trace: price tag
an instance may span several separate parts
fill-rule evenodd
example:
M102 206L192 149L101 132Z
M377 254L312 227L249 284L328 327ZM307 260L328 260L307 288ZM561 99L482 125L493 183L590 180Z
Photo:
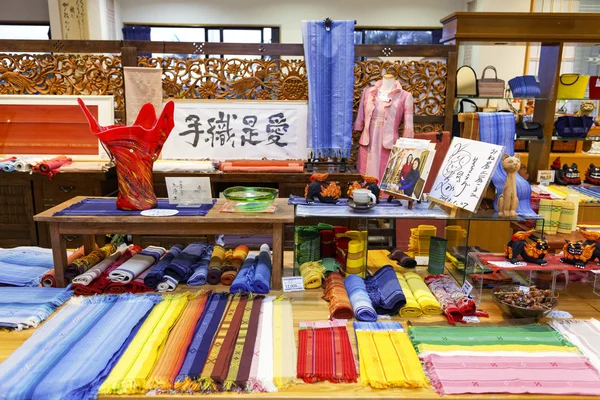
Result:
M521 291L526 294L529 293L530 289L529 287L525 286L519 286L519 291Z
M568 319L573 317L571 314L565 311L554 309L548 315L549 318L559 318Z
M189 205L212 204L212 195L210 183L210 178L206 177L165 177L169 201L170 204Z
M295 277L283 277L282 280L283 292L304 291L304 287L303 278L298 276L293 276Z
M463 316L463 321L467 323L480 323L480 320L475 316Z
M472 291L473 287L471 283L467 280L465 280L461 289L462 292L467 296L469 296Z
M537 179L540 184L544 186L547 186L555 181L555 171L553 170L539 170L537 175Z

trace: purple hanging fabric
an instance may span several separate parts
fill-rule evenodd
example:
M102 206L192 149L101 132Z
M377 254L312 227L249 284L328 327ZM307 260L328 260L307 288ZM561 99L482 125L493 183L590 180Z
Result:
M151 27L142 25L127 25L122 28L123 36L123 40L138 40L151 41ZM150 53L140 53L137 55L142 56L150 57L153 55Z
M479 124L480 138L482 142L504 146L504 152L510 156L514 156L514 141L516 130L516 126L514 117L512 113L482 113L478 113L479 119ZM517 173L517 196L519 200L518 206L516 212L522 217L537 215L531 207L531 185ZM503 191L507 175L499 161L497 168L492 177L492 181L496 189L496 197L494 203L494 207L497 212L497 200L499 196Z

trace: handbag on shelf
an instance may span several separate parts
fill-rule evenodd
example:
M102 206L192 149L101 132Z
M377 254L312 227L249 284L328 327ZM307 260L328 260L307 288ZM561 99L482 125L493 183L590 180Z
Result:
M511 90L513 98L533 98L537 97L541 94L539 83L536 77L532 75L528 75L524 76L519 76L512 79L507 82Z
M460 137L460 129L461 129L459 120L458 119L458 114L464 112L464 104L462 103L468 103L475 107L474 108L473 112L477 112L477 105L474 101L467 99L463 99L458 102L459 106L458 109L458 113L453 115L452 130L452 136L459 137Z
M588 86L589 78L591 78L587 75L573 74L562 74L559 79L559 83L557 95L557 99L582 99L585 97L585 93Z
M532 121L524 121L516 124L516 130L517 138L534 138L543 139L543 127L540 123Z
M469 66L462 66L457 70L456 77L456 97L462 97L477 96L477 77L475 71Z
M588 116L562 116L557 119L554 125L558 136L565 138L585 138L593 124L593 118Z
M477 81L478 95L480 97L486 97L490 98L495 97L501 98L504 97L505 84L505 80L498 79L497 71L494 67L490 65L485 67L482 72L482 77ZM486 70L491 70L495 73L495 78L485 78Z
M589 82L589 99L600 99L600 77L598 76L591 76Z

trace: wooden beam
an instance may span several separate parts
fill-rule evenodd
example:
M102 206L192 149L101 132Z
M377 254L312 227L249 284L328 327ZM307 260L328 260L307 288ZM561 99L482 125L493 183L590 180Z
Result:
M445 92L446 96L446 100L444 113L445 117L444 122L444 130L447 131L452 132L453 117L453 113L455 96L456 80L457 64L458 63L457 56L457 51L453 51L448 54L447 63L447 67L446 90Z

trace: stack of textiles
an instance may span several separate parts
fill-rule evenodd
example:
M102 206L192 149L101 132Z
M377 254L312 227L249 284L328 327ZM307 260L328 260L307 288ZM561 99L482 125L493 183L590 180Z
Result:
M388 255L391 253L387 250L368 250L368 256L367 267L371 270L376 270L383 267L387 265L392 265L395 269L399 268L398 263L388 258Z
M401 324L394 322L380 322L368 323L354 322L360 366L360 382L362 386L370 386L377 389L396 387L407 388L423 388L428 386L427 379L424 373L417 355L408 337L404 332Z
M338 255L342 255L342 260L338 259L341 264L345 266L345 270L346 274L358 275L363 278L365 278L367 274L367 231L346 231L342 233L336 233L336 244Z
M483 285L487 287L494 287L494 286L511 284L514 282L513 279L501 270L497 270L492 272L486 273L476 273L470 275L471 278L474 284Z
M600 342L600 322L593 318L589 320L550 320L549 325L577 347L582 354L586 356L591 364L600 372L600 350L598 346Z
M192 243L186 247L173 258L164 270L163 280L157 286L158 291L164 292L167 291L173 291L179 282L186 281L191 277L197 266L203 263L208 254L212 253L212 246L201 243Z
M330 319L350 319L354 316L351 304L344 284L344 280L340 273L335 272L328 275L325 281L324 299L329 302Z
M74 298L38 330L0 365L0 393L3 399L38 399L47 398L81 399L96 398L98 389L114 365L121 357L138 330L139 326L160 297L155 295L132 296L128 295L116 296L111 295L86 298Z
M372 322L377 320L377 314L371 302L367 288L363 279L356 275L348 275L344 281L344 284L350 300L355 317L360 321Z
M239 245L233 250L229 251L224 261L223 265L221 278L220 280L221 284L229 286L232 284L237 275L249 252L248 246L244 245Z
M25 287L31 287L38 286L41 282L43 275L53 268L54 263L51 249L47 249L36 247L18 247L10 249L0 249L0 284L5 285Z
M209 262L209 266L206 279L206 282L213 285L220 283L222 272L223 264L226 254L226 249L219 245L215 245Z
M408 250L412 253L411 257L420 256L429 256L430 238L436 236L437 232L437 227L430 225L420 225L416 228L411 228L411 235L409 239L409 245Z
M464 228L459 225L448 225L445 229L445 238L448 242L447 247L451 248L455 246L465 246L466 244L467 232Z
M171 160L167 161L163 160L157 160L153 165L153 172L177 172L181 171L196 172L215 172L215 166L213 162L209 160Z
M378 270L374 275L367 277L366 282L367 291L372 304L375 310L378 315L392 315L397 314L404 305L406 305L406 300L399 282L396 277L394 269L388 265Z
M235 278L230 288L230 293L247 292L253 292L259 294L267 294L270 290L270 284L272 268L272 264L270 250L268 244L263 244L260 249L260 253L256 256L255 254L249 254L243 264L239 272Z
M302 173L304 170L304 161L300 160L232 160L220 162L219 169L224 172L264 172L287 173Z
M18 159L15 157L9 157L11 158L1 159L0 162L0 171L7 172L13 172L15 169L15 161Z
M413 272L406 272L404 275L405 280L417 302L421 310L424 315L441 315L443 312L440 304L420 275Z
M170 248L148 273L144 278L144 284L149 288L154 290L164 280L165 270L178 254L183 250L183 245L177 244Z
M65 289L54 288L12 287L0 287L0 327L18 330L26 329L30 327L36 327L72 296L73 291Z
M575 214L575 205L573 202L562 200L540 199L538 215L543 217L544 221L540 220L536 220L536 230L541 231L543 224L544 234L553 235L560 233L569 233L572 231L573 221Z
M139 252L122 264L108 274L108 278L113 282L129 283L144 271L153 265L165 254L166 251L163 247L149 246L147 248Z
M48 179L52 179L60 170L62 166L72 164L72 159L68 157L64 156L59 156L54 158L47 160L42 161L31 167L32 171L38 173L42 174L48 177Z
M524 326L464 327L409 327L409 333L413 344L418 351L434 389L440 394L491 393L501 393L520 394L524 393L543 394L561 394L600 395L600 375L567 339L547 326L535 325Z
M443 274L439 275L433 275L427 276L424 280L441 305L444 313L449 323L454 325L458 322L464 323L463 316L469 316L488 317L488 314L480 310L477 310L475 302L463 293L452 278L452 277Z
M329 381L335 383L349 383L357 381L356 361L354 357L345 321L325 322L300 322L298 334L299 337L297 377L308 383L314 383L320 381Z
M582 197L590 203L600 203L600 188L593 186L581 186L568 186L567 191L568 189L569 194L576 194Z
M47 272L42 276L41 281L41 285L45 287L56 287L55 269L53 268ZM81 257L85 254L83 245L74 252L68 256L68 264L70 264L77 259ZM97 245L94 246L97 248Z
M320 234L320 229L316 226L297 226L295 229L295 253L296 263L300 265L307 262L316 261L321 259L320 246L321 241Z
M446 252L446 258L448 261L452 263L453 267L460 270L464 270L465 266L464 262L460 260L450 252Z
M322 261L314 261L310 262L305 262L299 266L299 271L303 279L305 289L309 289L320 288L322 285L322 281L324 278L325 268L321 262Z
M42 159L38 157L12 157L0 160L0 170L6 172L29 172L32 170L32 166L42 161Z
M71 282L77 276L82 274L116 252L118 247L115 244L111 243L97 249L86 255L76 259L72 262L68 264L64 271L64 277L67 282Z

